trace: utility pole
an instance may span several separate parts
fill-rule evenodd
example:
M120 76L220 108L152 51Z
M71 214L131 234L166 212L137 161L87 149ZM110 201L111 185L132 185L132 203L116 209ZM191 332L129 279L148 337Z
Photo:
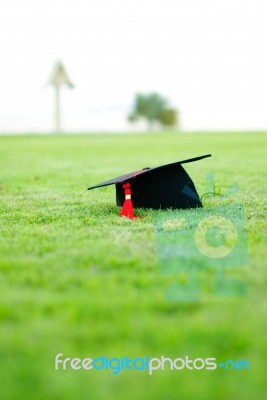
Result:
M74 86L70 80L67 74L64 66L62 62L61 61L57 61L54 66L49 80L48 83L55 87L55 109L54 114L55 132L60 134L61 130L61 102L60 91L62 86L64 85L69 87L70 88L74 88Z

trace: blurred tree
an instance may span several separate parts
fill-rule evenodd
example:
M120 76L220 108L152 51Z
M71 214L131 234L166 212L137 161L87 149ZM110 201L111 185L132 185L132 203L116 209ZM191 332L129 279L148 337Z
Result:
M128 117L128 120L133 123L137 121L141 118L147 120L149 128L152 128L154 124L159 124L163 126L173 127L177 125L177 110L169 107L168 100L157 93L152 93L148 94L136 93L134 101L133 110Z

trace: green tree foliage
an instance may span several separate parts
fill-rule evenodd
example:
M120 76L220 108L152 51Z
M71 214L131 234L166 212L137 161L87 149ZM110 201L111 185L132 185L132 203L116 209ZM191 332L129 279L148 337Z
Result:
M162 110L160 117L160 121L162 125L167 126L177 126L178 124L178 120L177 111L173 108L166 108Z
M145 119L148 123L150 128L151 127L156 124L163 126L173 127L177 125L178 119L177 114L177 110L169 106L168 100L157 93L153 93L147 94L137 93L134 100L133 110L128 117L129 121L134 123L140 119Z

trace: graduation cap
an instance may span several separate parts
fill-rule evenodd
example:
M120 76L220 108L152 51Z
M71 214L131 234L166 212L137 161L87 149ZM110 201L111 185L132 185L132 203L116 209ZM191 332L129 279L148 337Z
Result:
M151 168L146 168L123 175L101 183L88 188L88 190L115 184L116 190L116 201L118 206L123 206L119 216L125 216L131 219L135 218L133 207L140 208L165 209L183 209L201 207L202 204L194 184L192 180L185 170L182 165L188 163L200 160L212 156L209 154L160 166Z

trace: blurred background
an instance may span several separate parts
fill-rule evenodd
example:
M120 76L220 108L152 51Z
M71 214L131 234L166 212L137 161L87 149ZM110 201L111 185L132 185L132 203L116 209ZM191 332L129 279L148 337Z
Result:
M55 90L49 83L55 63L61 62L75 90L62 86L60 97L62 119L61 127L64 132L114 131L123 132L147 129L147 120L143 118L133 122L129 115L133 116L136 93L145 94L157 93L168 101L167 109L176 110L176 129L187 130L264 130L267 126L267 57L266 53L267 27L266 23L267 5L266 0L225 0L221 1L203 0L167 0L163 1L149 0L137 0L133 1L113 0L86 1L82 0L27 0L23 1L13 0L6 2L2 0L0 19L0 132L51 132L55 130ZM155 123L155 129L162 125Z

